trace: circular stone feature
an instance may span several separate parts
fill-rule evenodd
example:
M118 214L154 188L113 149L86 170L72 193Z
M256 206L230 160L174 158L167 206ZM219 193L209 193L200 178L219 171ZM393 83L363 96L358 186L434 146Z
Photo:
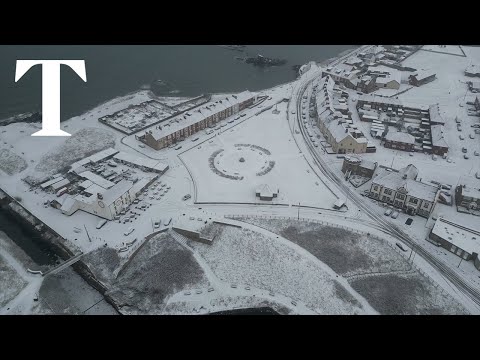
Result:
M256 145L248 144L237 144L230 148L216 150L209 158L210 167L217 175L234 180L242 180L247 177L263 176L264 175L271 171L275 164L270 152L266 149Z

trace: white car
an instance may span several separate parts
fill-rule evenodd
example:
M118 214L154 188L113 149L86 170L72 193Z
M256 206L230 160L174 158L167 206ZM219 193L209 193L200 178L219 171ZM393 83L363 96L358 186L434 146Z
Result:
M394 211L391 215L391 218L396 219L398 217L399 213L398 211Z
M127 229L128 230L124 232L124 235L127 236L131 234L135 229L136 228L130 227Z
M389 208L389 209L386 210L384 214L386 216L390 216L392 214L393 210Z

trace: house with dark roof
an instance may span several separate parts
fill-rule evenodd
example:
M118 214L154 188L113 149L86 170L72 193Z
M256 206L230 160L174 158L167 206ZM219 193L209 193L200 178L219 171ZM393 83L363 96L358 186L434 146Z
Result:
M420 70L409 76L409 83L414 86L421 86L425 84L435 80L436 79L436 75L434 72L430 71L422 70Z

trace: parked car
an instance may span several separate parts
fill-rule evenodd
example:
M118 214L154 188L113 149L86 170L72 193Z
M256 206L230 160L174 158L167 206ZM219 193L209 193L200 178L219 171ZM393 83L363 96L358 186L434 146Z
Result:
M399 213L398 211L394 211L391 215L391 218L396 219L398 217Z
M384 214L384 215L389 216L392 214L393 210L389 208L389 209L386 210Z
M187 194L183 196L182 199L184 201L185 201L191 198L191 195L189 194Z
M467 153L467 148L466 147L462 147L462 151L463 153Z
M179 150L183 147L181 145L176 147L175 146L175 150Z
M459 135L459 138L460 140L464 140L465 139L463 135Z
M478 151L474 151L474 155L477 156L479 156L480 154Z
M470 139L475 139L475 136L472 134L469 135Z
M124 232L124 235L127 236L131 234L135 229L136 228L130 227L127 229L128 230Z

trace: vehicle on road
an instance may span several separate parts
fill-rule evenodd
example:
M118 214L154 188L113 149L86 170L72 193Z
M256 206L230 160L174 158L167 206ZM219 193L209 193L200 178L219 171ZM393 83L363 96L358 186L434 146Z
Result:
M477 156L479 156L480 154L478 151L474 151L474 155Z
M464 159L469 159L469 156L466 154L464 154Z
M465 139L463 135L459 135L459 138L460 140L464 140Z
M398 217L399 213L398 211L394 211L391 215L391 218L396 219Z
M390 209L387 209L384 213L385 216L390 216L392 214L393 210L389 208Z
M146 145L142 144L137 145L141 148L145 148L145 146Z
M194 138L190 141L194 142L200 139L198 138L200 137L196 137Z

